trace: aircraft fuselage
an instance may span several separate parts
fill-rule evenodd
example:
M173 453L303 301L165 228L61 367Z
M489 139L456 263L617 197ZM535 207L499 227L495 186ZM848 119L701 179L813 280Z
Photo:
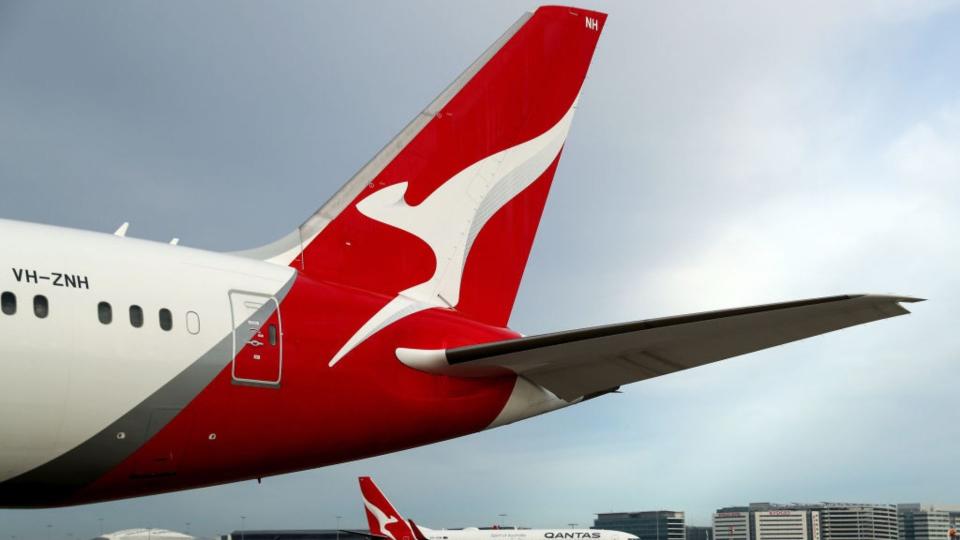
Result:
M99 233L0 220L0 293L15 296L15 312L0 314L0 505L9 506L74 504L214 484L321 466L394 451L467 434L523 416L499 417L518 382L511 372L497 378L471 379L436 376L410 369L390 356L396 345L438 348L516 337L511 330L486 326L441 309L425 310L384 329L359 346L348 360L329 367L328 361L358 324L386 301L378 295L313 279L294 268L229 255ZM161 310L168 310L169 330L163 329ZM45 312L35 313L34 302L46 302ZM56 274L76 276L71 287Z

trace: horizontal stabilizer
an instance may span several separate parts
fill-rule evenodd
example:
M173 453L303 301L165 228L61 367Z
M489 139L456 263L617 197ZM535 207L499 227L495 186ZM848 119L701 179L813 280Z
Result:
M397 349L397 357L408 366L432 373L471 377L493 376L508 370L521 375L568 401L626 384L664 375L852 326L910 313L900 303L922 301L911 297L866 294L837 296L700 313L573 330L446 350Z

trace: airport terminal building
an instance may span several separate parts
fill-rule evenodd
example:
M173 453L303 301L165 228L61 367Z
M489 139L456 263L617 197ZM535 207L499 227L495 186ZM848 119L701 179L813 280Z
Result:
M714 540L898 540L897 508L893 505L828 503L779 505L767 503L752 503L748 506L721 508L713 515Z
M686 540L713 540L713 531L712 527L686 525Z
M713 516L713 532L714 540L750 540L751 536L751 522L749 509L745 507L732 507L718 510Z
M897 504L899 531L899 540L942 540L948 537L948 533L951 527L956 527L960 512L955 506L945 507L930 505L922 505L918 503Z
M895 505L877 504L849 504L827 503L822 506L822 526L824 540L896 540L898 536L897 510Z
M618 531L634 534L641 540L686 540L685 516L684 512L662 510L658 511L603 513L597 515L593 528Z

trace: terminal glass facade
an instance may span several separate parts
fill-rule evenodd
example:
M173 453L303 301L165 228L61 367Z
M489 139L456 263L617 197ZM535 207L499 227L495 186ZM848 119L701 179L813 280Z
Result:
M646 512L627 512L599 514L592 528L620 531L636 535L641 540L686 540L685 517L683 512L667 511L648 511Z
M748 506L721 508L714 515L714 540L898 540L897 508L892 505L822 503L810 504L790 504L752 503ZM932 540L930 538L909 540Z
M898 536L898 524L896 507L892 505L859 505L827 504L821 508L821 518L822 536L824 540L896 540Z
M947 538L951 523L951 513L946 510L941 510L931 507L918 504L898 504L899 540L943 540Z

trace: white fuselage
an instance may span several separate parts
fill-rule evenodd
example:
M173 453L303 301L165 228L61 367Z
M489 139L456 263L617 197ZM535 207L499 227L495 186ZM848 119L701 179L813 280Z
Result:
M436 530L419 527L427 540L637 540L636 536L628 533L617 531L593 529L484 529L470 528L454 530Z
M230 255L100 233L18 222L0 219L0 292L14 295L17 312L0 314L0 341L4 355L0 362L0 482L32 469L90 439L186 369L234 331L227 291L240 290L273 295L293 278L294 269ZM106 325L99 320L98 307L102 301L110 304L112 321ZM130 323L130 306L138 306L143 312L143 326L136 327ZM46 299L48 314L42 319L35 314L34 301L39 295ZM170 310L172 330L164 331L159 324L159 310ZM115 438L132 438L143 434L117 431Z

